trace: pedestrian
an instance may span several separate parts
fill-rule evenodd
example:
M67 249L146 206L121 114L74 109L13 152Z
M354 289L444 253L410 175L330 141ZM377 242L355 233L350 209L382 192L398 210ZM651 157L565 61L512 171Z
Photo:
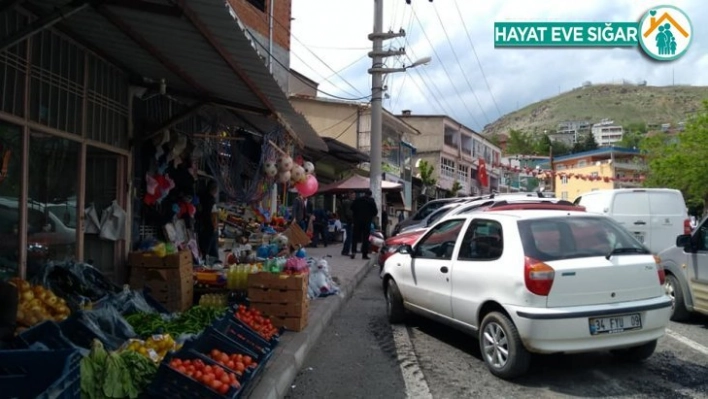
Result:
M354 222L353 225L353 235L352 246L350 255L351 259L355 259L357 251L358 243L361 242L362 259L369 259L369 236L374 217L379 213L375 202L372 196L371 190L366 190L365 195L357 198L352 202L351 208Z
M215 260L219 260L218 243L218 211L217 206L218 186L216 182L212 180L208 184L206 188L200 195L200 210L196 219L198 226L198 236L199 248L202 254L205 258L210 257L215 258Z
M316 208L313 213L314 217L313 226L313 235L312 246L317 248L321 239L324 248L328 246L328 219L327 211L323 208L323 204L319 204Z
M351 206L356 196L354 191L349 191L340 203L340 208L338 212L344 233L344 240L341 254L345 256L349 256L351 252L352 237L353 231L353 215Z
M293 201L292 208L292 223L298 225L303 231L307 231L306 207L305 200L299 192Z

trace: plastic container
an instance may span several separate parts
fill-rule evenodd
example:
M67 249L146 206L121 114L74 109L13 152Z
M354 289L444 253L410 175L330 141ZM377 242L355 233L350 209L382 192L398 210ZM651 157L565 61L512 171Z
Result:
M182 350L175 354L167 356L160 365L155 377L146 390L148 395L155 398L165 398L188 399L198 398L203 399L235 399L240 398L244 387L244 381L240 381L241 384L239 388L230 388L227 394L223 395L179 372L169 366L169 362L175 358L185 360L193 360L198 359L211 366L221 367L210 359L191 350Z
M271 341L267 341L247 326L232 316L227 316L217 321L212 325L214 329L224 335L231 340L239 343L243 346L255 353L265 355L269 353L274 349L278 342L275 338Z
M42 399L80 399L81 395L80 374L80 366L81 356L78 351L69 349L59 350L19 350L0 351L0 396L10 399L14 398L23 399L27 398Z
M44 350L80 349L87 352L86 349L78 347L62 334L59 324L53 321L45 321L30 328L20 333L15 342L16 347L25 349L32 347L36 349L36 345L42 345Z

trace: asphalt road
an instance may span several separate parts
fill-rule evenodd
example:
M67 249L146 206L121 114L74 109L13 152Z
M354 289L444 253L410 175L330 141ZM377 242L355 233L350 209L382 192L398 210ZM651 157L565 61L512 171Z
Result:
M320 346L311 353L293 385L288 398L450 398L561 398L565 397L606 398L708 398L708 318L698 317L690 323L671 323L665 337L661 339L656 354L643 364L619 364L611 355L603 353L574 355L536 356L528 375L513 382L503 381L490 375L480 357L477 341L471 337L430 321L414 317L404 326L390 326L386 319L380 279L372 270L328 329Z

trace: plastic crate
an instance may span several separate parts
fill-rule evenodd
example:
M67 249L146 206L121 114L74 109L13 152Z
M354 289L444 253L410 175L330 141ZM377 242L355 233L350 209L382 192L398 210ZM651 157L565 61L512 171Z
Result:
M59 324L53 321L45 321L30 328L20 333L16 340L16 347L25 349L30 348L49 350L74 349L81 349L64 336L60 328ZM35 348L39 345L43 346L43 348Z
M230 388L226 395L222 395L202 384L175 370L169 366L169 362L175 358L185 360L202 360L205 364L213 366L220 367L217 363L208 358L193 351L184 349L175 354L168 354L160 365L153 381L146 390L148 395L155 398L188 399L198 398L203 399L235 399L240 398L244 387L244 381L240 381L241 384L239 388Z
M52 350L19 350L0 351L0 395L7 399L23 399L27 398L44 399L80 399L80 366L81 356L78 351L69 349L50 351Z
M200 336L193 340L186 343L183 348L193 350L208 356L212 349L217 349L228 354L240 354L250 356L257 365L255 368L247 368L246 372L244 375L244 381L250 381L261 371L265 363L269 360L273 353L273 350L265 354L252 351L240 342L232 340L212 327L208 327Z
M76 318L78 314L73 314L69 318L59 323L59 326L64 336L75 345L81 348L90 349L95 338L102 342L106 350L117 350L123 342L119 343L115 340L108 341L106 336L100 336L89 328Z
M274 346L238 320L227 317L215 322L212 327L233 341L238 342L243 346L255 353L264 355L273 351Z
M224 318L230 320L231 322L241 324L244 328L248 330L255 335L268 344L271 349L278 345L280 335L282 335L285 330L284 328L278 328L278 335L270 339L272 340L266 340L262 337L254 330L252 328L241 321L235 316L235 310L233 311L229 311Z

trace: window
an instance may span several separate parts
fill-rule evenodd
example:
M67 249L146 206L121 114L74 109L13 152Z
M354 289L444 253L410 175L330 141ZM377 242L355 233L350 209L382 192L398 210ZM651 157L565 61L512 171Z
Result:
M649 197L646 192L637 191L637 192L617 193L614 198L613 205L613 215L650 215Z
M414 216L412 220L421 220L448 203L448 201L438 200L440 201L435 201L429 202L423 205L417 212Z
M592 172L591 175L593 177L597 177L599 176L598 172Z
M246 1L254 7L263 12L267 11L266 10L266 0L248 0Z
M563 191L562 193L561 191L561 199L563 200L567 200L568 198L568 193L567 191Z
M585 160L580 160L582 161L578 161L577 165L578 167L582 167L587 166L587 161Z
M470 224L466 232L461 245L458 256L458 260L479 261L487 261L499 259L503 252L503 235L501 226L498 222L489 220L473 220Z
M458 166L458 170L457 171L458 175L457 179L462 183L467 183L469 180L469 168L468 166L459 164Z
M442 223L434 227L421 241L415 248L414 253L415 258L448 260L452 259L452 254L458 237L465 221L462 219L454 219Z
M452 178L454 179L456 175L456 167L455 162L449 159L445 158L441 158L440 167L440 171L441 175L447 177Z
M568 176L566 175L562 176L561 177L561 184L566 185L564 184L568 184Z
M426 222L427 226L431 226L432 225L443 216L449 213L452 209L456 208L456 206L450 205L449 205L439 209L435 212L431 214Z
M0 278L15 276L19 273L18 265L19 235L20 231L19 200L22 184L22 136L20 127L0 121L0 159L2 163L2 175L0 175Z
M649 195L649 203L652 214L681 216L685 214L685 207L684 202L677 193L669 192L651 192Z
M631 235L620 225L612 219L600 217L567 217L565 218L549 218L522 220L518 222L520 233L525 254L535 259L543 262L564 259L599 256L605 256L615 249L626 248L628 253L645 254L651 253L638 240Z

